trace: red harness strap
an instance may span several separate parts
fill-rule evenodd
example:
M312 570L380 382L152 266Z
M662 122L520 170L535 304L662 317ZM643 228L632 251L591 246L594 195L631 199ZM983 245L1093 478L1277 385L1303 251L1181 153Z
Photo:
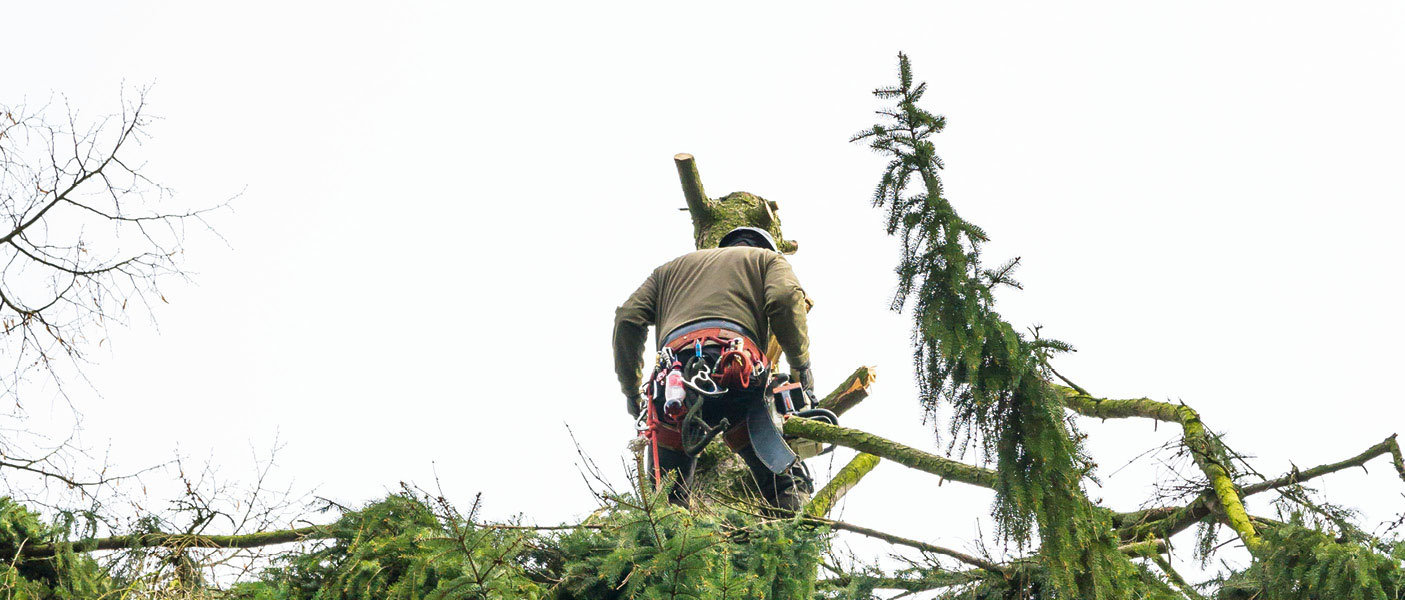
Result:
M717 369L712 374L712 379L727 388L750 388L752 384L752 366L758 363L764 367L770 367L766 354L751 338L718 326L713 329L699 329L695 332L689 332L665 345L675 353L679 353L689 347L699 343L716 343L725 348L717 361ZM733 346L740 339L740 344Z
M765 361L765 354L749 337L731 330L720 328L709 328L690 332L668 342L666 347L678 352L700 340L705 343L710 341L727 345L734 339L743 339L743 348L756 359Z
M646 436L659 447L681 452L683 448L681 431L674 426L655 420L650 421L655 424ZM728 428L723 437L728 446L734 450L742 450L750 445L745 423L740 423Z

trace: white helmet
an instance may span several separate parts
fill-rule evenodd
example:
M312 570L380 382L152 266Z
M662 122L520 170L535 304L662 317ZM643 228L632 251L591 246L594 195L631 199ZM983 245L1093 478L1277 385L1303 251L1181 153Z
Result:
M718 247L726 247L734 243L741 238L745 237L749 237L748 234L754 234L764 240L766 247L775 252L779 252L778 246L769 232L763 229L752 227L737 227L726 234L719 240Z

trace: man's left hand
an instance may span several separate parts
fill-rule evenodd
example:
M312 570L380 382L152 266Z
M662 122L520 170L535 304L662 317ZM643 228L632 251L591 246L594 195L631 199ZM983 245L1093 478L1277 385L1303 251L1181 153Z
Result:
M814 397L814 383L812 370L808 364L795 369L795 375L802 388L809 396Z

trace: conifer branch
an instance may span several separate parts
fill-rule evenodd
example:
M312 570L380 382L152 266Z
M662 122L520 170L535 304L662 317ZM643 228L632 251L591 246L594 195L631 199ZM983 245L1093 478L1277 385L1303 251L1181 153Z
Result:
M1005 575L1008 567L951 549L861 526L845 522L807 514L806 510L794 511L767 506L764 510L786 517L797 519L803 522L855 533L894 544L906 546L927 552L951 557L992 573ZM769 516L758 512L747 501L739 501L733 497L733 508L759 518L765 518Z
M1205 492L1184 506L1176 507L1160 507L1118 515L1119 537L1125 540L1141 539L1150 536L1167 538L1188 528L1211 514L1216 500L1212 490ZM1245 497L1286 486L1300 484L1312 479L1354 467L1364 467L1365 463L1379 456L1389 454L1398 473L1405 481L1405 470L1397 457L1400 450L1395 434L1351 458L1300 471L1296 470L1274 479L1245 486L1241 490L1241 495Z
M989 572L1003 575L1007 573L1008 567L977 557L951 549L840 521L814 517L801 517L806 521L827 526L833 529L848 531L897 545L906 546L926 552L951 557Z
M1129 556L1148 558L1168 552L1168 546L1163 539L1150 539L1144 541L1128 543L1117 547L1118 551Z
M1352 467L1364 467L1365 463L1381 455L1388 454L1392 455L1392 463L1401 479L1405 481L1405 464L1402 464L1401 453L1396 434L1392 434L1388 438L1353 457L1339 462L1322 465L1302 471L1296 470L1274 479L1245 486L1242 491L1245 496L1300 483L1328 474L1340 471Z
M988 572L982 569L971 569L962 571L930 573L918 578L890 576L852 575L842 573L833 578L817 580L818 584L831 587L843 588L848 586L857 579L875 589L898 590L914 593L966 584L978 581L989 576Z
M1209 435L1198 413L1185 404L1174 404L1147 399L1114 400L1095 398L1068 387L1052 385L1063 396L1065 406L1082 415L1106 419L1138 417L1179 424L1182 428L1184 443L1196 464L1206 476L1217 501L1215 508L1253 554L1258 554L1262 548L1262 540L1250 520L1242 501L1241 495L1228 469L1224 451Z
M824 517L831 511L836 503L882 460L878 456L866 453L860 453L839 470L829 482L815 494L805 509L807 515L817 517Z
M957 559L989 572L1005 576L1010 575L1023 566L1025 560L1020 560L1007 564L999 564L951 549L840 521L814 517L802 517L805 521L824 525L834 529L852 532L879 540ZM1116 549L1124 555L1139 557L1150 557L1167 553L1169 549L1167 543L1159 538L1121 545Z
M783 430L785 434L815 441L843 446L881 457L915 469L931 473L950 480L993 489L998 476L996 471L963 463L922 451L864 431L838 426L800 417L791 417L786 419Z
M96 551L162 547L183 549L189 548L228 549L249 548L319 539L326 539L334 536L326 525L306 527L236 535L207 535L177 534L158 532L107 537L70 542L31 545L22 549L20 554L27 559L51 557L63 550L81 553Z

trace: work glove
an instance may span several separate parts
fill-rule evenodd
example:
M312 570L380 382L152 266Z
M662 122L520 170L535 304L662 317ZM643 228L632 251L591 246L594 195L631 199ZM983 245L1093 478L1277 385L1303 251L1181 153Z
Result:
M814 383L812 370L809 363L802 366L794 368L794 373L797 381L805 392L811 399L815 398L814 391Z

